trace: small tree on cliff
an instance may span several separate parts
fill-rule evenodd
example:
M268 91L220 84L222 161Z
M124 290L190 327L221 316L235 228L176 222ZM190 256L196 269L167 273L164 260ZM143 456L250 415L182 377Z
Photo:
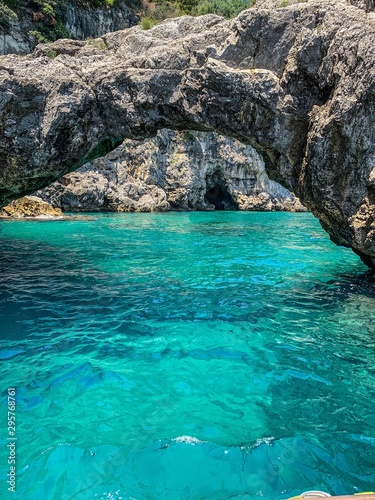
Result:
M186 13L190 14L194 13L194 12L198 5L199 1L200 0L179 0L178 4L181 10Z

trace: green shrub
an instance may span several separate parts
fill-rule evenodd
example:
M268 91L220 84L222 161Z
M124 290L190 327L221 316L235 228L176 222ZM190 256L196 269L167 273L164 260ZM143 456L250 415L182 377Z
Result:
M178 5L182 12L189 14L193 14L195 13L199 3L199 0L179 0Z
M55 8L59 6L55 0L33 0L33 2L27 2L31 4L31 3L36 4L37 8L44 14L50 18L55 18L56 14Z
M20 1L18 0L2 0L1 4L2 3L5 4L7 6L11 9L17 9L19 7Z
M102 50L108 50L108 47L104 40L101 39L98 44L99 49Z
M55 12L51 4L45 3L42 8L42 12L47 15L51 17L55 17Z
M211 13L219 15L229 19L235 17L243 10L254 5L257 0L167 0L142 0L141 20L140 24L143 29L149 29L155 24L165 19L187 14L197 16Z
M157 22L154 17L150 16L145 16L141 18L140 24L143 30L147 30L153 27L156 23Z
M250 4L244 4L243 0L204 0L200 1L196 9L196 14L201 15L210 13L219 15L229 19L236 16Z
M4 28L8 28L11 20L17 18L17 16L15 12L7 5L1 0L0 1L0 26Z
M65 25L65 24L61 22L57 22L52 28L56 36L56 39L63 38L70 38L70 34Z
M40 31L36 30L31 30L30 29L29 34L37 39L38 43L48 43L49 41L48 39L44 37Z

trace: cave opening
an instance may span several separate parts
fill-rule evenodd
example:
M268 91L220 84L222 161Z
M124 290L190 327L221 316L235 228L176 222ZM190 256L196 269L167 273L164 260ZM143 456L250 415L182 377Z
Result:
M221 179L214 175L213 177L207 180L207 190L205 194L205 201L213 205L215 210L238 210L238 205L234 200Z

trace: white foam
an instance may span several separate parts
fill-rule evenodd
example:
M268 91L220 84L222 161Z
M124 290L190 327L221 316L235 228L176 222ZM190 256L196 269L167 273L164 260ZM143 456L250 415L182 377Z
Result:
M196 438L191 436L180 436L178 437L173 439L172 441L180 443L182 442L193 445L202 443L204 442Z

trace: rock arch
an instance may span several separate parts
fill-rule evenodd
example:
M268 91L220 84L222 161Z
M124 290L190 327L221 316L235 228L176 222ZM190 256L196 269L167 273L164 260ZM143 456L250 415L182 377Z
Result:
M292 189L318 218L335 243L352 247L371 266L375 260L375 74L374 67L375 25L374 14L365 12L343 0L330 3L319 0L279 9L250 9L231 22L210 14L201 18L184 17L165 22L146 32L136 28L107 35L95 41L85 42L63 40L47 46L40 46L31 57L4 57L0 63L0 198L2 204L46 185L62 175L111 150L126 137L142 137L153 135L159 128L213 130L234 137L256 148L263 156L269 176Z

